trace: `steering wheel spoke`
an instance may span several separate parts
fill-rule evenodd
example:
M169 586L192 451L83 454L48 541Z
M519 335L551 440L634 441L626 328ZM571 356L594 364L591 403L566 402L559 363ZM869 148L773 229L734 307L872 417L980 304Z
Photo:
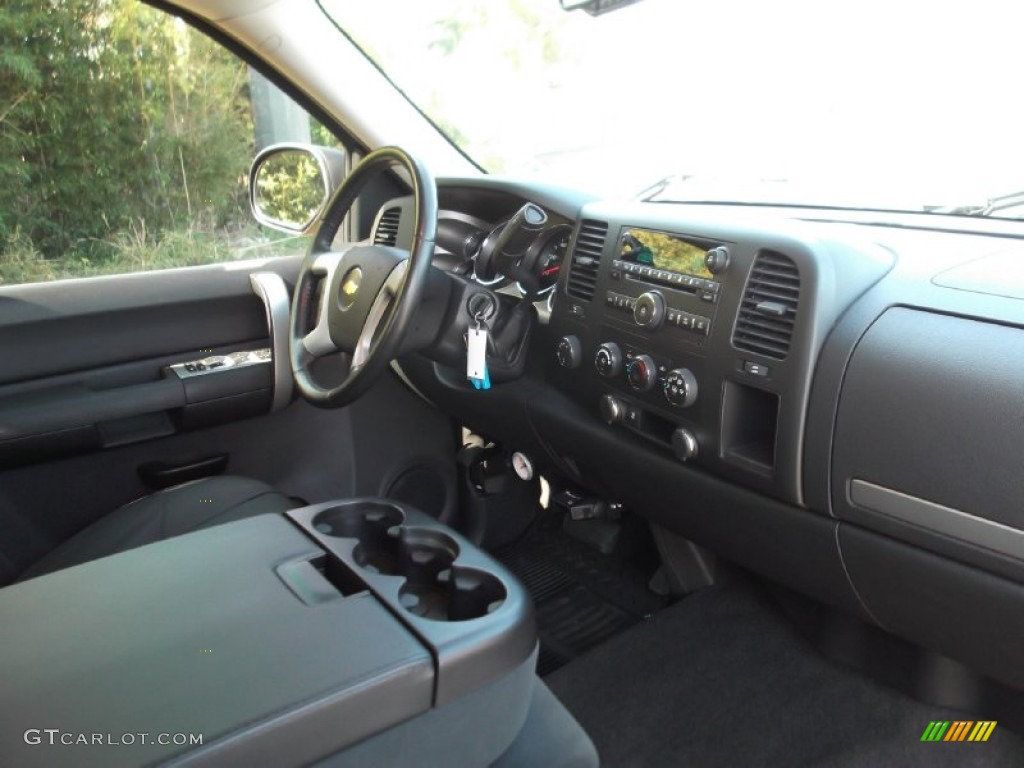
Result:
M363 367L370 356L374 342L381 330L381 326L386 317L391 306L400 290L408 268L408 260L402 260L391 271L371 305L352 354L351 369L356 370Z
M341 351L331 335L328 297L326 291L321 290L315 311L315 326L301 338L301 357L304 368L314 360ZM328 287L333 283L334 277L344 257L346 251L331 250L319 254L313 259L308 271L313 278L321 281L321 285Z
M314 275L325 278L328 282L332 279L340 264L351 247L351 245L343 250L336 250L334 249L320 253L314 258L309 270Z
M301 344L306 356L306 364L314 360L341 351L331 338L329 326L325 318L319 318L316 326L301 339Z

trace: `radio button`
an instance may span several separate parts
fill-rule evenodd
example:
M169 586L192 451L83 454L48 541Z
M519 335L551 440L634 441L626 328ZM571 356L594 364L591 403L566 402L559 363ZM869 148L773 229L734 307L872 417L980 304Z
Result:
M693 330L702 335L707 335L709 330L710 322L709 318L701 316L695 316L693 319Z
M719 246L708 251L705 256L705 267L713 274L719 274L727 269L729 262L729 252L725 247Z
M633 311L634 321L640 326L652 330L657 329L664 319L665 311L665 303L661 294L655 291L648 291L637 298Z

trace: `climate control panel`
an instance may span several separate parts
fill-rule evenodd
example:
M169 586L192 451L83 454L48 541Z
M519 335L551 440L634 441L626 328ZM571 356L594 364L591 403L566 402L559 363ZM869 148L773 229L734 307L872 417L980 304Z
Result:
M698 383L695 374L687 367L672 367L668 361L656 358L653 354L628 346L624 348L615 342L608 341L599 345L594 356L594 367L601 377L613 383L625 384L630 391L639 394L661 392L662 403L674 408L688 408L697 401Z
M553 313L558 333L575 334L580 339L561 337L557 356L559 369L553 380L592 407L607 425L633 433L671 450L680 461L714 462L714 453L705 453L698 459L698 443L714 433L720 402L720 375L707 381L709 361L707 345L727 333L720 311L732 312L731 299L722 276L734 270L733 245L705 238L693 240L663 232L630 227L620 231L611 260L605 251L591 283L567 289L564 310ZM576 267L581 275L593 264ZM582 363L578 362L578 349L582 349Z

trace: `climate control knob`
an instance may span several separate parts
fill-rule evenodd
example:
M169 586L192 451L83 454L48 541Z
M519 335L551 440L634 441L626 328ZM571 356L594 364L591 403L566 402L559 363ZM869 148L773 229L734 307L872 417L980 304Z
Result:
M698 453L699 447L696 437L692 431L683 427L679 427L672 432L671 441L673 451L677 459L684 462L688 461L696 457Z
M559 342L556 351L557 361L561 367L569 369L575 369L579 367L582 359L582 353L581 344L579 338L574 335L568 335L562 337Z
M621 401L617 398L611 395L605 395L601 397L600 406L600 410L602 418L608 425L615 425L623 422L625 410Z
M658 291L649 291L644 293L636 299L633 315L635 323L640 326L652 330L657 329L664 320L665 312L665 304L664 299Z
M595 367L600 375L607 378L612 378L618 376L622 369L622 354L618 345L612 342L608 342L600 345L595 356Z
M640 392L649 391L657 380L657 368L653 359L649 355L643 354L635 357L626 367L626 378L632 388Z
M663 392L667 401L674 407L684 408L692 405L697 397L698 386L694 374L686 368L678 368L668 372L663 381Z

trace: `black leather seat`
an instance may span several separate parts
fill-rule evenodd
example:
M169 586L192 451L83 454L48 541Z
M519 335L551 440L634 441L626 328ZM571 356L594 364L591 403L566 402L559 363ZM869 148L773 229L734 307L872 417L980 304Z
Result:
M21 574L18 580L24 580L178 535L265 513L280 513L297 505L293 500L260 481L238 476L220 476L193 481L163 490L137 500L116 510L84 529L49 553Z

